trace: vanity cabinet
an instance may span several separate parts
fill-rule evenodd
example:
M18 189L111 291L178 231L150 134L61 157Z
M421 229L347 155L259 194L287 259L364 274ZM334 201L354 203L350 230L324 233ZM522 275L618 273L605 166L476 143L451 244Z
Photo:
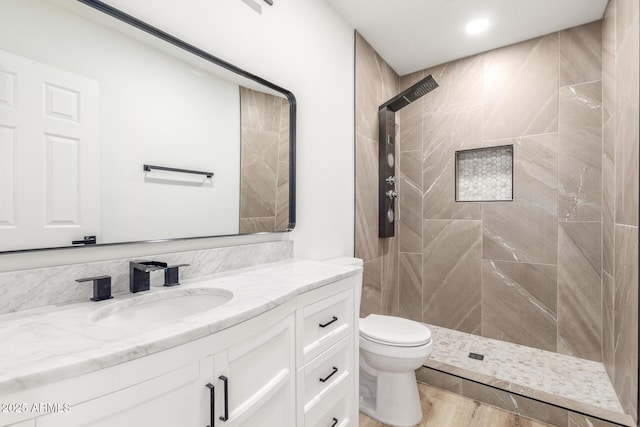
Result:
M360 276L354 276L299 295L255 317L202 338L126 362L50 384L23 390L7 397L12 401L56 402L69 405L68 410L44 414L15 414L11 417L0 417L0 426L73 427L86 426L105 427L140 426L169 427L279 427L326 426L343 427L357 425L357 361L358 353L355 330Z

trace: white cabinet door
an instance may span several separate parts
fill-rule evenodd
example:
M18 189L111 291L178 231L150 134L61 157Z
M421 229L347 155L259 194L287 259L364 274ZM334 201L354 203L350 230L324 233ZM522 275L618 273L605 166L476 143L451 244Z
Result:
M82 427L86 426L97 427L150 426L159 427L203 427L209 423L209 393L205 386L207 379L213 376L213 362L211 357L127 388L71 407L69 412L61 412L40 417L36 420L38 427Z
M8 52L0 51L0 250L5 250L41 247L67 246L86 235L100 235L100 205L99 122L99 106L98 83L88 78L67 72Z
M218 427L258 426L263 427L295 427L295 332L293 315L289 315L286 319L274 326L258 333L244 342L231 347L226 351L216 355L216 392L219 398L216 402L217 422ZM227 379L227 393L224 392L225 379L220 379L221 376ZM228 409L225 414L225 403ZM222 421L220 417L228 419Z

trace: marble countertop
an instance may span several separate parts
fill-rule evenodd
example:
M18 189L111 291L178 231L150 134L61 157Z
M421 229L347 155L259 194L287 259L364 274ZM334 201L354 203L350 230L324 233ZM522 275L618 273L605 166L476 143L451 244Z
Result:
M233 299L214 309L176 320L138 325L134 328L127 324L93 321L96 311L110 304L124 304L131 299L140 297L142 293L117 295L111 300L96 302L89 301L80 303L44 307L0 315L0 396L98 370L183 344L230 327L267 311L303 293L357 274L362 268L325 262L291 260L186 280L177 288L154 287L143 295L177 289L221 288L233 292Z

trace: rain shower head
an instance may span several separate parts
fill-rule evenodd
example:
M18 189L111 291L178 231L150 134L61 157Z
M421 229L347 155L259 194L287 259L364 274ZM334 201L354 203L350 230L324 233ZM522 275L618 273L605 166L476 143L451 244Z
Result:
M439 86L437 82L433 79L432 75L428 75L427 77L421 80L380 106L379 108L382 109L386 108L394 112L398 111Z

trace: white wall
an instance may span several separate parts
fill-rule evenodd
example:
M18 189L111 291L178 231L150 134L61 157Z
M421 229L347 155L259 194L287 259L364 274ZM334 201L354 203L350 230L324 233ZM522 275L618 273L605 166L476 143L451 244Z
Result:
M298 106L297 152L297 228L288 235L248 236L157 244L137 245L0 256L0 271L44 265L69 263L134 254L155 253L286 238L295 239L295 257L316 259L353 254L354 216L353 103L353 30L322 0L275 0L272 8L261 2L264 11L260 16L240 0L109 0L110 4L140 18L222 58L292 91L296 95Z

